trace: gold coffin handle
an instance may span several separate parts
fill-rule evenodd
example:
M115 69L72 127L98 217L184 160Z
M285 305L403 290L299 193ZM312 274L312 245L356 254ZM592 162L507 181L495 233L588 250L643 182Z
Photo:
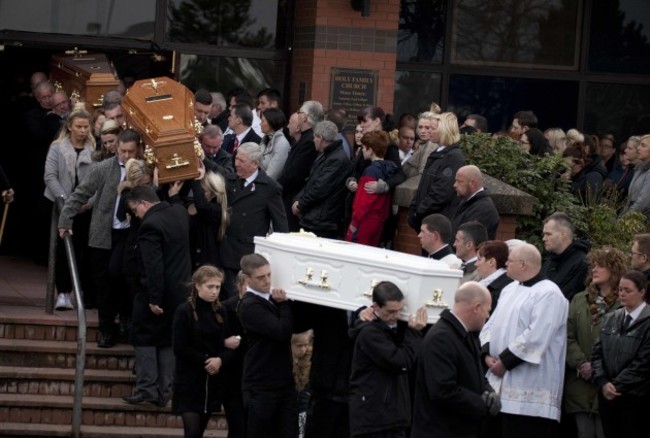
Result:
M425 304L426 307L431 308L448 308L448 304L443 300L443 291L439 288L434 290L433 294L432 299L427 301Z
M166 169L172 169L187 166L191 165L189 160L184 158L176 153L174 153L166 165Z

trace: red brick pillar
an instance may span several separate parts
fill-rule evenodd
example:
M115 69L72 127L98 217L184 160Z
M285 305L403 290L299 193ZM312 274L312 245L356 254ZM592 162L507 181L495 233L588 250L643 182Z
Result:
M382 107L386 113L392 113L396 63L397 32L398 26L400 0L371 0L369 17L362 17L361 13L352 9L350 0L302 0L295 3L295 31L292 60L290 94L290 112L297 110L302 100L316 100L322 103L325 108L329 108L331 71L332 67L378 70L377 102L376 106ZM304 91L304 96L301 100L301 86Z

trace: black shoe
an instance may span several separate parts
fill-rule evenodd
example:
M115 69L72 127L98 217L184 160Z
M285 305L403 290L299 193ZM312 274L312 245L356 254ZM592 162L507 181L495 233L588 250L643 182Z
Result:
M136 394L128 396L123 396L122 398L124 402L131 404L138 404L142 403L146 401L144 395L140 393L136 393Z
M100 339L96 345L100 348L110 348L116 345L116 341L114 337L111 335L101 335Z
M152 400L146 399L144 395L140 393L135 394L130 396L126 396L122 397L123 401L129 404L140 404L146 402L158 407L163 407L167 404L162 404L162 402L158 400Z

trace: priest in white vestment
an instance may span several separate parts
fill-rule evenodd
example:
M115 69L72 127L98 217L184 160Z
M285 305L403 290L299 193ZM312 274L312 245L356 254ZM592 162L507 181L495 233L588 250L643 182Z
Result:
M541 437L556 438L560 416L565 366L567 331L568 302L557 285L541 276L541 255L533 245L525 243L512 250L507 261L507 275L515 280L503 289L496 309L480 333L480 341L486 354L485 362L489 369L487 376L489 382L502 399L502 432L504 438L526 436L526 438Z

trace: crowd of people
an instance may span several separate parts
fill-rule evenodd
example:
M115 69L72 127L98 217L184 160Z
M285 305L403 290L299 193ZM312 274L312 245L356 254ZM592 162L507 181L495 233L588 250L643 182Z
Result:
M186 437L202 437L211 415L224 407L230 437L494 437L632 437L641 425L643 408L650 399L650 310L647 289L650 276L650 234L638 234L630 245L630 257L615 248L595 248L577 237L570 217L561 211L551 214L543 223L544 258L536 247L520 240L496 240L500 218L478 168L466 162L459 144L463 135L489 131L484 117L472 113L460 126L456 115L433 104L428 112L401 115L397 123L379 106L360 110L352 142L345 133L346 113L309 99L290 115L283 111L280 93L268 87L254 97L242 87L223 94L201 89L194 91L195 118L201 125L198 179L159 184L155 167L145 161L141 134L127 125L121 103L124 89L107 92L102 107L91 114L82 102L73 102L40 72L32 76L34 102L25 116L42 142L44 194L58 214L58 238L73 237L86 308L97 308L102 349L127 341L135 347L135 391L123 401L167 406L182 416ZM321 237L391 249L398 219L392 192L408 178L418 182L406 219L420 239L423 255L464 273L450 309L443 310L437 323L427 325L425 308L418 309L407 322L399 320L406 292L390 282L380 282L372 290L372 305L354 312L289 300L284 290L272 289L270 260L254 252L254 236L303 230ZM626 211L650 212L650 135L633 136L619 145L610 134L596 136L555 127L542 132L532 110L515 113L510 132L495 133L519 142L522 153L563 156L575 196L597 201L607 188L615 191ZM61 249L56 256L56 310L74 309L66 256ZM0 186L5 204L13 200L14 193L0 169Z

